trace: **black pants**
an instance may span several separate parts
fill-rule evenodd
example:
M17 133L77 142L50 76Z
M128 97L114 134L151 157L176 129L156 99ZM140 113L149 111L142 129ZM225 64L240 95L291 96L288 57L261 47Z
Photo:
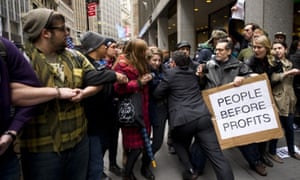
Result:
M210 116L205 116L201 118L190 122L182 126L175 127L172 131L172 136L175 149L179 158L182 162L186 170L193 168L190 157L189 149L193 136L199 144L201 148L204 152L207 157L211 162L214 170L216 174L218 180L233 180L234 178L231 166L230 165L224 156L222 151L217 140L217 138L211 122Z
M116 126L116 127L113 128L112 139L111 143L109 147L109 164L112 165L117 165L117 154L118 146L119 130L120 128Z
M0 156L0 179L3 180L19 180L20 178L20 171L19 160L15 152L14 153L13 145L9 145L11 146L5 151L5 153Z
M247 161L248 162L250 167L253 168L255 167L256 163L260 161L261 157L261 153L259 152L258 145L257 143L251 143L251 144L240 146L238 147L241 152L243 156Z
M167 105L163 103L161 104L157 104L155 107L156 109L155 114L156 112L155 119L156 117L155 122L156 123L152 124L152 135L153 133L151 148L152 146L152 151L154 155L161 147L163 143L165 131L165 127L166 121L168 117L168 114ZM147 165L146 166L150 164L150 159L147 153L143 153L142 161L143 165Z
M135 163L137 160L142 151L142 149L133 149L129 150L125 150L127 160L125 165L124 172L124 176L127 177L128 177L133 174L133 170Z

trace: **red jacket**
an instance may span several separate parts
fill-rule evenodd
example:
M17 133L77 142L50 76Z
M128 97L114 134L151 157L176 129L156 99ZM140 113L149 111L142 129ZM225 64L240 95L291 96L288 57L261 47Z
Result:
M142 93L143 99L143 111L145 127L146 127L148 134L150 134L150 124L148 107L149 101L149 94L148 85L143 85L145 86L140 87L137 80L138 80L139 74L137 69L133 66L127 63L126 61L128 61L124 56L120 56L120 61L115 65L114 70L117 72L124 74L128 77L129 81L127 84L120 84L116 83L114 84L115 92L119 95L121 95L133 93L138 91ZM142 136L141 129L137 127L122 127L121 130L122 130L123 144L125 149L133 149L140 148L144 147L144 141Z

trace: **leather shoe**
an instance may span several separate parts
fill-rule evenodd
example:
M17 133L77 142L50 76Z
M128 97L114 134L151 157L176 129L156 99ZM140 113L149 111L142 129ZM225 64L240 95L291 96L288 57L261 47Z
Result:
M280 164L284 163L282 159L283 158L280 158L276 153L275 155L268 153L268 157L274 161L278 163L282 163Z
M122 169L116 164L112 165L110 165L109 170L109 171L113 173L117 176L122 176Z
M300 160L300 154L299 154L296 152L292 154L290 152L289 154L290 156L295 159Z
M142 165L141 172L141 173L146 179L151 180L155 180L155 176L154 175L148 166L146 166Z
M273 165L272 161L269 160L266 156L267 155L262 155L261 160L264 164L270 167L273 167Z
M267 172L265 167L261 162L257 162L252 169L258 174L262 176L267 176Z
M189 170L184 171L182 175L183 176L183 180L196 180L198 178L198 174L196 172L195 173L193 169L189 169Z

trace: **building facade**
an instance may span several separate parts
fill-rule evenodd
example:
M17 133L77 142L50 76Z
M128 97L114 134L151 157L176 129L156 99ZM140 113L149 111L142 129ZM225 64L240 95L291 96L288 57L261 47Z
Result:
M11 40L18 45L18 44L22 44L23 40L22 31L22 27L20 23L21 20L20 17L22 13L28 11L29 7L29 2L25 0L0 0L1 5L0 8L0 35L7 38Z
M139 36L146 40L150 44L156 45L161 48L166 49L173 50L176 43L182 40L186 40L190 42L192 46L192 52L194 52L196 45L200 42L202 42L208 38L212 29L216 27L222 27L227 29L228 20L231 16L231 7L237 1L233 0L206 0L200 1L170 0L160 0L156 1L148 0L141 0L138 5L139 13ZM252 22L256 23L268 32L272 40L274 33L279 31L287 33L287 42L290 43L293 35L300 35L300 28L299 21L300 9L293 9L299 6L299 0L288 0L284 1L278 0L245 0L245 23Z
M118 37L117 25L121 25L121 0L109 0L111 1L104 0L100 0L99 2L97 14L97 31L102 35L116 39L120 39Z
M113 38L119 40L117 25L119 25L123 28L128 27L130 30L132 15L130 12L130 0L113 0L109 1L105 0L0 0L0 34L5 37L18 44L23 44L23 38L21 18L21 14L32 9L43 7L55 10L63 14L66 20L66 25L71 29L70 34L74 41L75 45L80 45L79 38L81 34L87 31L92 31L100 33L104 36ZM88 3L90 3L93 2L97 4L94 16L88 16ZM133 34L127 30L126 36Z

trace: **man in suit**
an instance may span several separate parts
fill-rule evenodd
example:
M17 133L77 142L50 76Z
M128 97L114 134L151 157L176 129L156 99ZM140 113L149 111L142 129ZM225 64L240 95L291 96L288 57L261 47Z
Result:
M198 175L194 170L190 157L189 149L192 139L195 138L212 164L217 175L217 179L228 180L234 179L232 170L230 165L225 158L219 145L217 139L211 120L211 117L207 107L205 104L200 92L200 87L198 83L198 78L195 74L195 71L189 66L190 60L183 51L176 51L171 58L175 61L176 67L166 71L165 77L154 92L154 96L157 98L168 97L169 119L169 124L171 131L171 135L175 149L179 158L182 162L185 168L183 175L183 179L197 179Z

